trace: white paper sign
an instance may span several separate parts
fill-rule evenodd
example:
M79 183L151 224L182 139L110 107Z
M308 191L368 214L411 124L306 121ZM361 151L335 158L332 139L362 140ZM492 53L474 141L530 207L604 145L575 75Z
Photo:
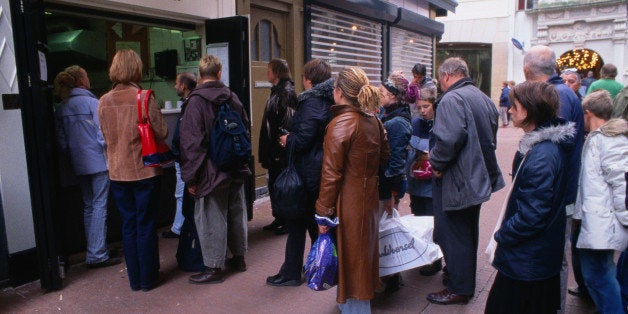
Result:
M40 77L41 81L47 81L47 66L46 55L42 51L38 51L39 59Z
M218 43L208 44L206 47L206 51L208 55L214 55L218 57L221 61L222 67L222 74L221 81L227 86L229 86L229 45L226 41L225 43Z

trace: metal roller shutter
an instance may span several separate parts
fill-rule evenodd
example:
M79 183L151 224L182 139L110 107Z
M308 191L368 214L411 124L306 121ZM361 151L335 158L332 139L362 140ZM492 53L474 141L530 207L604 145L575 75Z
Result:
M317 6L312 6L311 17L311 52L312 58L320 58L330 63L334 75L345 66L358 66L366 72L371 84L378 85L381 81L382 57L382 24L358 18Z
M433 60L432 58L433 44L433 39L429 36L424 35L393 27L390 29L391 45L391 68L393 71L402 70L408 79L412 77L411 70L415 63L423 63L427 68L427 72L431 77Z

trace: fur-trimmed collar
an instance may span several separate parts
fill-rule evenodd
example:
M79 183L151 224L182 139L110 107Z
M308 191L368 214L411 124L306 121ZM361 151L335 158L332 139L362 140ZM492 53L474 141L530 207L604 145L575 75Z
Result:
M316 85L311 89L303 92L298 95L298 99L299 103L310 98L315 97L319 97L324 99L324 100L333 102L334 78L329 79Z
M570 122L568 123L550 123L542 126L524 135L519 144L519 152L524 155L528 153L536 144L545 141L551 141L561 146L569 146L573 145L574 137L576 131L574 122Z
M628 136L628 123L625 119L617 118L616 119L612 119L608 121L604 124L597 130L604 135L610 137L624 134L622 135Z

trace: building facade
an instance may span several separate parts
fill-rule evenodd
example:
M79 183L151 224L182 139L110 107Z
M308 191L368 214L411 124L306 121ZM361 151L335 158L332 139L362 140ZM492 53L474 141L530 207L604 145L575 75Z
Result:
M467 59L473 79L498 104L502 81L513 80L518 83L524 81L523 68L524 50L539 44L546 45L552 48L559 59L567 61L559 66L558 70L571 67L578 69L583 76L592 69L599 78L599 70L605 62L616 64L619 73L616 80L623 84L628 84L628 60L625 54L628 44L626 40L628 32L626 26L628 13L626 1L618 0L510 0L506 1L490 0L460 0L455 13L436 19L445 24L445 32L441 41L438 45L438 60L451 56L460 56ZM513 39L523 45L523 51L514 46ZM576 60L576 56L586 56L585 60Z
M457 4L454 0L338 0L214 0L210 1L180 0L165 1L141 0L131 2L119 0L44 0L16 1L0 0L0 133L0 285L16 285L39 278L44 289L61 289L66 255L82 251L85 245L80 192L57 152L54 135L53 112L58 99L53 95L52 84L55 76L68 65L77 64L87 69L94 94L100 96L109 90L108 67L115 52L120 49L135 49L142 59L145 69L142 88L153 89L171 130L180 110L169 106L178 100L173 85L177 72L195 72L201 55L213 52L223 53L225 81L243 102L251 117L252 141L256 143L265 102L271 87L266 78L266 66L273 57L288 60L298 91L302 90L301 67L310 58L322 58L331 63L335 72L348 65L364 67L373 83L378 84L391 70L403 70L409 74L412 63L421 62L433 69L435 45L445 29L434 17L454 11ZM174 169L165 168L162 183L162 200L157 224L171 224L174 211ZM257 194L264 194L264 171L255 160L250 166L257 176L248 184L250 205ZM120 219L115 207L110 200L108 223L108 241L120 240Z

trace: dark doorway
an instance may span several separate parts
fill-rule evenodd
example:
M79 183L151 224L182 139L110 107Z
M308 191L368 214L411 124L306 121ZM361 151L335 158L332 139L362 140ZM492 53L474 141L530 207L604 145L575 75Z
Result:
M491 94L492 56L492 45L488 44L463 44L457 43L455 44L441 43L437 45L436 54L436 70L447 58L454 57L459 57L466 61L469 68L469 75L479 89L483 91L489 98Z

